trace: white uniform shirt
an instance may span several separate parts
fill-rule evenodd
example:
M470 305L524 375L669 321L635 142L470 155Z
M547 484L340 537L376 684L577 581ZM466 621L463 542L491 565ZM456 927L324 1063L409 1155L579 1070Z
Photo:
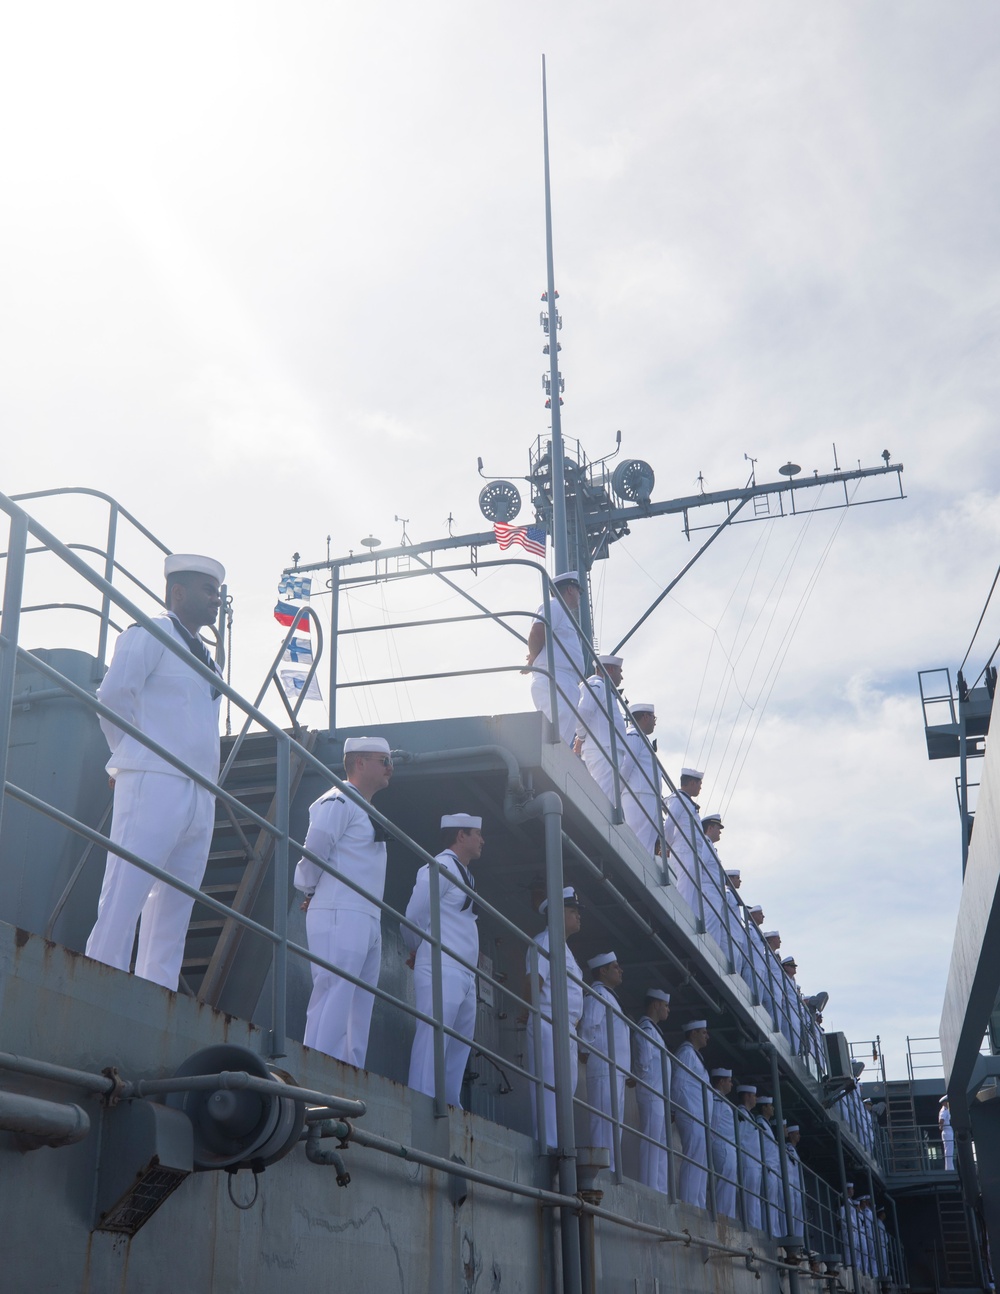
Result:
M713 1134L723 1142L726 1156L735 1171L736 1157L735 1147L736 1141L736 1112L730 1100L720 1092L713 1088L713 1103L711 1109L711 1126Z
M553 660L554 668L557 673L572 673L574 687L584 674L584 656L579 632L574 622L554 596L550 603L553 640ZM542 651L536 659L538 667L547 668L546 647ZM544 605L538 608L535 619L544 625Z
M612 752L611 724L608 718L606 685L603 676L593 675L579 685L578 713L581 721L577 733L584 739L583 752L584 762L594 778L609 797L613 796L614 778L611 757L613 753L619 767L621 778L628 779L630 758L629 747L625 740L625 718L615 690L611 687L614 731L614 752Z
M474 967L478 963L479 941L477 917L472 899L453 883L453 878L469 885L471 877L463 874L462 866L452 850L446 849L436 857L441 866L439 875L440 895L440 932L442 943ZM419 869L406 911L406 917L429 935L431 928L431 897L429 864ZM430 965L432 946L408 927L400 925L400 934L407 947L416 954L416 966ZM442 951L442 965L467 970L453 957Z
M607 1028L607 1003L614 1009L613 1032L616 1070L628 1074L630 1062L630 1031L614 992L601 983L594 983L592 995L586 995L580 1032L582 1045L610 1056ZM609 1065L600 1055L592 1054L588 1060L587 1073L589 1081L608 1077Z
M547 928L534 940L538 948L538 972L541 982L539 1005L543 1018L547 1023L551 1023L552 1015L551 983L549 959L549 933ZM567 943L565 950L565 957L568 974L567 993L570 1025L577 1031L583 1012L583 986L571 977L576 976L577 980L582 979L582 971ZM531 949L526 953L526 971L531 972Z
M675 1105L691 1114L701 1122L706 1120L705 1088L710 1087L709 1075L698 1051L688 1040L681 1044L676 1053L676 1059L688 1069L682 1069L680 1065L673 1067L671 1083L671 1097ZM707 1107L710 1118L712 1106L710 1102Z
M668 1086L671 1080L671 1067L670 1058L658 1026L645 1015L639 1019L636 1042L635 1075L646 1086L637 1088L639 1099L652 1097L649 1089L662 1096L664 1092L663 1082L664 1068L662 1058L666 1057L665 1069Z
M364 810L335 789L310 805L310 825L304 842L306 847L370 893L382 898L384 892L387 858L386 843L375 839L374 823ZM353 890L342 881L303 857L296 866L294 888L313 896L310 905L313 910L334 909L360 912L380 919L381 910L376 903Z
M667 799L664 833L667 846L674 856L673 870L675 871L678 890L693 909L698 905L696 897L699 885L699 865L696 852L703 837L698 812L691 798L682 792L678 792Z
M212 697L213 686L190 668L185 658L193 654L170 616L162 615L154 620L183 646L184 654L177 656L140 626L132 626L120 635L107 673L97 692L99 700L201 774L215 781L220 769L219 713L221 696ZM99 721L112 753L106 769L113 778L126 771L154 771L181 776L185 775L102 716Z
M656 831L661 817L661 771L656 754L648 744L648 738L636 728L630 726L625 732L625 744L630 759L623 761L625 778L632 793L642 807L638 808L634 803L630 805L632 796L622 796L627 819L631 823L633 818L648 831ZM647 823L642 812L643 808L651 821Z

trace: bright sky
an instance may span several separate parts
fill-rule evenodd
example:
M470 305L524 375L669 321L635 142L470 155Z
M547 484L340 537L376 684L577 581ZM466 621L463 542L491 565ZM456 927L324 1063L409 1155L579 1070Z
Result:
M722 538L628 646L626 692L657 703L664 763L707 765L703 809L726 811L723 855L798 959L804 988L830 990L829 1027L885 1042L891 1071L903 1070L906 1035L936 1034L961 872L953 766L926 761L916 670L960 663L995 571L999 536L997 128L1000 117L1000 12L991 0L804 5L798 0L524 4L283 3L74 4L41 2L6 17L0 51L0 269L4 493L75 484L108 490L174 549L214 552L226 561L236 605L234 683L254 694L277 639L271 615L277 574L297 550L305 562L357 547L362 535L396 542L405 516L412 539L479 529L477 454L490 472L524 475L529 444L546 432L538 312L544 277L539 62L547 53L566 432L599 458L623 431L623 454L652 463L659 498L743 484L753 457L762 481L790 458L811 472L878 462L884 448L905 465L906 501L745 526ZM596 573L593 596L601 645L611 647L692 553L676 521L640 522ZM435 693L423 685L354 694L344 721L525 708L525 685L514 676ZM385 660L419 668L513 663L507 641L439 637L435 646L397 635ZM443 615L462 610L441 585L380 586L351 595L355 623L419 609ZM482 575L468 585L495 607L534 607L538 597L523 575ZM96 511L60 503L39 512L64 538L96 540ZM974 678L1000 634L1000 603L988 615L970 660ZM343 668L357 678L358 641L344 648Z

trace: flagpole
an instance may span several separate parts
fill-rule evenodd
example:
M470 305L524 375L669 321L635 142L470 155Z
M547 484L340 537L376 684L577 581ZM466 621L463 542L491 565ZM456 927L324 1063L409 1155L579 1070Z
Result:
M555 575L569 570L565 476L565 463L560 410L560 385L558 365L558 312L555 290L547 103L546 60L542 54L542 69L543 140L548 313L549 317L550 384L552 447L551 483L553 507L552 522Z

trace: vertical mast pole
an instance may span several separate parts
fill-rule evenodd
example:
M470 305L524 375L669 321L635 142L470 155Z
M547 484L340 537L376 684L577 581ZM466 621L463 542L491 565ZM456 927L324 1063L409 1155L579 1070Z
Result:
M549 356L550 362L552 453L551 473L553 509L553 542L555 571L556 575L570 568L567 538L565 463L559 400L560 392L558 360L558 312L555 289L550 180L546 69L545 56L542 54L542 96L547 278L547 300L549 320ZM586 572L580 572L582 584L586 576Z

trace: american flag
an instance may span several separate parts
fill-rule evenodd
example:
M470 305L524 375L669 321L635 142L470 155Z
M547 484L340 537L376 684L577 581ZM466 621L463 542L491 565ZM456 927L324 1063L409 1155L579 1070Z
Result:
M531 554L541 557L545 557L546 535L545 530L538 526L512 526L502 523L494 523L494 533L498 544L501 550L506 550L513 544L518 544Z

